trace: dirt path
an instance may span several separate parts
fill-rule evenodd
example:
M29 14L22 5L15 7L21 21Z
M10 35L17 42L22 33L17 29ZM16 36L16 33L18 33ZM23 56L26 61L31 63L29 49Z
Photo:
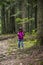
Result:
M42 47L38 47L37 48L34 46L34 47L32 47L30 49L19 49L19 50L18 49L15 49L14 51L12 51L12 53L10 55L8 55L6 53L9 46L9 44L8 44L8 40L0 41L0 65L40 65L41 62L43 62L43 46ZM9 39L10 40L10 39ZM15 51L16 50L16 51Z
M6 51L8 47L8 41L6 40L2 41L0 41L0 54L2 54L6 53Z

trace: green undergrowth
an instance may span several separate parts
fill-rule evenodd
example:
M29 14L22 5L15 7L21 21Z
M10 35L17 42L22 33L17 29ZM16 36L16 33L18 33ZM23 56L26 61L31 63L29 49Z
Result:
M35 40L29 41L31 40L27 41L24 42L25 48L28 48L36 44L37 40Z

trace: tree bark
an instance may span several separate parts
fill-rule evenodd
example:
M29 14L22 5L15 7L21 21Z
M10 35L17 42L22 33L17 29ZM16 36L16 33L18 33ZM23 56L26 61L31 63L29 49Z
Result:
M10 29L11 27L10 31L11 33L15 32L15 17L11 15L14 15L15 14L14 5L10 10Z
M5 5L3 3L1 11L1 15L2 27L2 33L6 33L5 21Z
M38 40L40 41L40 45L43 45L43 0L38 0L38 7L37 18L37 24L38 36Z

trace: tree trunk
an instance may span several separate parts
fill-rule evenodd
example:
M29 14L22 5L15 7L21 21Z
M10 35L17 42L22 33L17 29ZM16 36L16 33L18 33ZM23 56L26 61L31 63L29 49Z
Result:
M23 12L22 13L22 18L26 18L27 16L27 12L25 4L26 3L28 2L25 0L22 2L22 7L21 7ZM23 25L23 29L26 33L26 26L24 22Z
M6 33L5 21L5 5L3 3L1 11L1 16L2 18L1 17L2 23L2 33Z
M15 20L14 16L11 15L14 15L15 12L14 7L14 5L10 10L10 29L11 27L10 31L11 33L15 32Z
M37 17L37 21L38 33L38 40L40 41L40 45L43 45L43 0L38 0L38 8Z
M37 31L37 5L35 7L35 31ZM37 0L36 1L35 5L36 4L37 4Z
M5 23L6 29L6 33L8 33L8 28L9 30L8 25L8 11L6 11L5 16Z

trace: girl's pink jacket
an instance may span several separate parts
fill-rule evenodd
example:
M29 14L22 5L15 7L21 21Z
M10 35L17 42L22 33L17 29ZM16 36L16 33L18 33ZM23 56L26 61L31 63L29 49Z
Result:
M24 32L23 31L19 31L18 34L18 39L21 40L22 40L24 36Z

